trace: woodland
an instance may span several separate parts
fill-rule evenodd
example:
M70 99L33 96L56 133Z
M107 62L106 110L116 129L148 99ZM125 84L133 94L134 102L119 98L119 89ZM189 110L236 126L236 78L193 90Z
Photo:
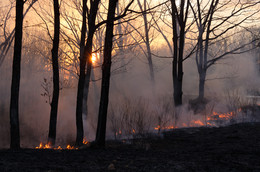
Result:
M260 170L256 162L259 157L260 86L260 0L125 0L1 0L0 5L0 152L0 169L7 171L14 171L21 167L23 171L60 171L83 170L100 171L106 170L129 171L213 171L229 171ZM34 161L36 165L25 163Z

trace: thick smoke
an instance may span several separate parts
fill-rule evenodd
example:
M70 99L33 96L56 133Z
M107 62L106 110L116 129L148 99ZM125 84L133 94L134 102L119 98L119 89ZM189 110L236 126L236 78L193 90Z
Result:
M158 125L165 126L185 127L194 126L194 121L200 120L205 123L205 114L214 111L221 113L229 110L227 106L227 98L228 91L233 96L238 96L248 101L248 95L259 90L260 81L255 58L251 53L232 56L222 60L208 71L205 93L210 102L205 111L195 115L188 105L189 100L196 98L198 94L198 77L195 60L192 58L185 61L184 66L184 79L183 83L184 101L183 107L177 108L173 108L172 96L171 59L163 59L154 57L155 81L155 85L153 85L149 77L148 66L141 54L133 56L132 53L124 54L132 61L126 67L126 72L112 73L110 92L110 99L107 130L109 139L121 135L130 136L133 132L143 134L147 132L158 132L153 129ZM48 96L41 96L45 92L42 84L45 78L51 82L51 70L46 70L41 62L32 64L30 63L23 63L20 90L20 113L21 143L22 147L35 147L41 142L46 142L48 133L50 109L48 101ZM76 130L75 114L76 110L76 93L77 79L74 79L71 87L62 89L60 94L57 127L57 144L62 145L74 143ZM0 87L0 113L1 117L0 126L0 148L7 148L9 145L9 111L11 76L11 53L5 60L4 64L0 68L0 76L1 80ZM89 110L88 116L84 116L84 121L85 137L89 140L94 140L98 113L100 85L100 68L95 68L94 73L96 80L91 82L88 104ZM23 54L23 61L30 60L39 60L37 55L33 54ZM165 50L161 49L157 52L168 52ZM114 63L113 70L119 65ZM132 131L133 128L139 131Z

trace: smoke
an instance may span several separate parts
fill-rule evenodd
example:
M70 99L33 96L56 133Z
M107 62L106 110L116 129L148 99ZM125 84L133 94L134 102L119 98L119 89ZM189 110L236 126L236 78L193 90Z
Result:
M210 94L214 93L219 95L219 94L223 96L226 94L225 90L238 90L241 95L241 96L245 96L249 94L250 91L254 90L255 92L259 91L260 80L258 68L256 61L256 57L251 54L247 53L248 54L242 54L229 57L220 61L220 63L215 65L209 72L208 78L210 79L206 84L207 88L207 92Z
M229 110L226 100L227 93L238 89L237 96L246 97L252 90L259 92L260 79L254 56L251 53L231 56L222 60L208 71L205 94L210 101L205 110L199 114L195 114L189 106L188 102L198 96L198 75L194 58L189 59L185 61L184 66L183 90L184 94L184 106L177 108L174 107L172 101L173 89L171 72L172 70L171 66L172 60L154 57L155 81L155 86L150 80L147 62L141 54L134 56L133 53L123 54L127 58L132 61L126 67L126 72L112 73L110 89L110 99L108 119L108 138L114 138L114 134L125 126L124 132L129 131L130 126L139 128L140 132L151 131L158 132L153 129L159 125L167 127L167 126L182 127L196 126L195 121L199 120L205 123L205 116L215 111L221 113ZM31 61L35 63L23 63L20 90L20 121L21 143L22 147L35 147L41 142L46 142L48 133L50 110L50 106L48 102L48 97L40 95L45 92L41 85L45 78L51 81L51 70L47 70L42 63L41 59L37 59L38 55L32 54L25 54L22 61ZM76 131L76 123L75 118L76 107L77 81L75 78L71 87L62 89L60 94L58 114L57 131L57 145L71 144L75 141ZM1 80L0 87L0 148L8 148L10 136L9 132L9 109L11 78L11 54L0 68L0 76ZM90 141L95 139L96 126L97 122L100 92L100 79L101 73L100 68L94 68L94 76L98 81L92 81L90 87L90 91L88 103L88 116L84 117L84 123L85 137ZM122 118L127 109L126 104L130 107L128 115L132 115L125 119ZM130 123L131 119L141 123L139 126ZM157 49L158 53L168 52L163 49ZM118 131L113 130L114 125L118 125ZM113 70L118 67L118 64L113 64ZM113 124L116 120L118 124Z

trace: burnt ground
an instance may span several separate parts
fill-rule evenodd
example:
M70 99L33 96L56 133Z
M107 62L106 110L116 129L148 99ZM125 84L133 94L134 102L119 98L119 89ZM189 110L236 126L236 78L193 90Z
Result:
M14 151L8 150L0 150L0 171L46 171L50 172L59 171L146 171L218 171L260 171L260 123L245 123L217 128L196 128L178 129L164 133L164 138L152 137L144 139L137 139L131 144L124 144L120 142L112 141L108 143L106 148L100 149L91 147L79 150L46 150L24 149Z

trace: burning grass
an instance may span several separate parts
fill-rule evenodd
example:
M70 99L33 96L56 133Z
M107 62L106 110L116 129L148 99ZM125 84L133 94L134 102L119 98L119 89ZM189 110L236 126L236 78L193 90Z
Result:
M224 124L231 123L230 121L231 121L237 118L238 114L238 113L242 113L242 109L240 107L238 110L230 112L224 113L212 112L212 114L206 115L206 120L196 119L194 119L186 123L182 123L181 125L177 126L171 125L167 126L163 126L157 125L159 126L154 127L154 130L158 130L156 131L163 130L172 130L178 128L195 127L204 127L202 126L209 127L216 127L220 126L221 123L226 123Z
M63 149L68 150L78 150L78 147L76 147L72 145L69 144L64 147L60 146L60 145L56 147L52 147L50 143L44 144L42 142L38 145L40 146L35 147L35 149L46 149L61 150L65 150ZM83 139L83 145L87 145L90 143L85 139Z
M255 122L260 121L260 107L257 105L252 106L252 105L243 106L239 105L233 106L232 111L227 111L231 108L220 108L215 105L221 103L209 102L205 106L204 110L198 114L194 114L194 112L185 105L181 107L173 107L170 99L168 100L162 99L161 103L157 104L148 103L143 99L136 101L130 100L126 100L122 101L122 106L111 106L108 115L108 128L110 128L110 132L107 137L108 141L112 139L120 141L142 138L152 135L157 134L161 136L164 132L174 130L179 128L200 127L219 127L242 122ZM72 150L76 150L79 148L72 145L59 145L55 147L51 147L50 144L39 143L41 144L34 149ZM83 144L86 145L90 143L84 139Z
M156 133L160 134L165 131L173 130L178 128L199 127L217 127L224 126L237 123L250 122L256 122L260 120L259 111L260 113L260 108L255 112L249 108L245 111L245 106L242 102L238 103L233 103L231 109L225 102L221 103L217 99L213 101L207 101L202 110L201 108L199 113L195 113L194 109L190 108L188 104L184 105L180 107L174 107L171 99L164 98L159 101L153 102L149 102L144 99L139 99L139 101L128 99L122 100L122 106L114 105L112 104L109 110L108 119L110 130L113 134L110 138L114 136L115 140L140 138L145 137L151 133ZM247 102L248 106L258 106L254 104Z

